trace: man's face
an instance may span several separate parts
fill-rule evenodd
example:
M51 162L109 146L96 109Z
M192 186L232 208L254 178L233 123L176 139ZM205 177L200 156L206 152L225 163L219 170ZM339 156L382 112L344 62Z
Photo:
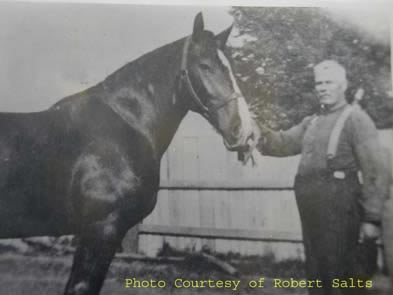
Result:
M345 100L346 81L342 78L333 70L328 70L315 73L315 87L320 104L324 104L326 105L333 106L342 102Z

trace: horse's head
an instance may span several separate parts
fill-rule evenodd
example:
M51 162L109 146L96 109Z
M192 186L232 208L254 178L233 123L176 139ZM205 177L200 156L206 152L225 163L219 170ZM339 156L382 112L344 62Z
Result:
M182 89L186 91L190 109L201 114L214 126L223 137L225 145L228 150L244 151L248 151L250 147L249 143L250 139L256 141L252 121L248 107L242 94L237 84L230 64L224 53L225 44L231 31L232 27L215 36L212 32L205 31L202 14L200 13L195 17L192 35L186 39L183 50L182 68L180 80Z

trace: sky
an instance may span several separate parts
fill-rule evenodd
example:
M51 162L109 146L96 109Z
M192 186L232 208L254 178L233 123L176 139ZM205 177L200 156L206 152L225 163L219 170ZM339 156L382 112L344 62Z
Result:
M348 22L362 30L365 33L373 37L378 41L385 44L390 44L390 20L392 19L393 15L391 8L393 7L392 5L358 5L355 10L353 5L334 5L327 8L327 9L336 20Z
M217 34L232 24L232 17L228 14L229 6L160 6L92 4L4 2L0 0L0 111L25 112L43 110L62 98L82 90L99 82L118 68L147 52L191 33L193 18L199 11L203 12L206 28ZM381 42L389 42L389 30L387 24L389 16L383 9L346 9L342 6L329 8L333 15L356 24Z
M203 11L206 27L217 33L230 25L232 21L227 12L228 8L172 7L117 5L69 4L31 4L20 3L14 4L0 3L0 111L21 111L40 110L49 106L63 97L84 89L95 84L120 67L147 52L192 33L193 18L199 11Z

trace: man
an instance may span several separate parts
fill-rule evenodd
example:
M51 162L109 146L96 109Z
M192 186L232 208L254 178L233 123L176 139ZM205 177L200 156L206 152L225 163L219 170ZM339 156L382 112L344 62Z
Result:
M391 281L390 284L389 294L391 294L393 289L393 152L391 147L393 146L393 130L385 130L384 134L386 142L385 150L386 154L386 168L387 172L388 180L390 187L389 191L390 193L388 198L385 203L384 208L382 223L383 231L383 238L386 270L387 270Z
M340 287L351 286L351 279L368 279L375 266L370 260L375 262L376 251L375 240L379 237L382 205L385 195L383 173L377 131L372 121L367 114L358 107L352 107L347 104L345 97L347 82L345 68L335 61L329 60L320 63L314 67L315 89L322 109L318 115L305 118L302 122L286 131L275 132L261 126L261 138L257 148L262 154L281 157L302 153L295 182L295 195L301 219L306 259L306 273L308 278L322 280L323 288L309 288L309 294L359 294L366 289L364 283L354 288L336 288L338 279L347 281L347 283L340 281ZM336 133L337 140L336 150L332 155L328 155L328 147L332 131L340 117L347 108L352 108L343 121L341 132ZM358 171L362 174L363 186L359 185Z

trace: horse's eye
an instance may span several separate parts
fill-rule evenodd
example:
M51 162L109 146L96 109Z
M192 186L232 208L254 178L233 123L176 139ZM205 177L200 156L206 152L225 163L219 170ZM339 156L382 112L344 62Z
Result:
M209 65L205 63L201 63L200 65L199 63L199 66L202 70L207 71L212 71L212 69Z

